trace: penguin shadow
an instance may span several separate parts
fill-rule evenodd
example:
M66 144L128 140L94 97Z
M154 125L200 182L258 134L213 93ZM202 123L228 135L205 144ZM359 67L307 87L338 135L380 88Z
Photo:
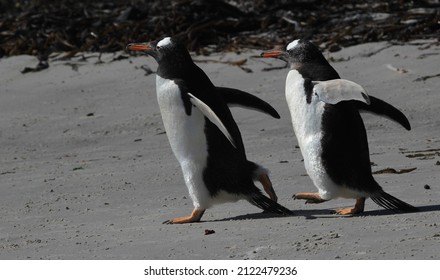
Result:
M211 220L212 222L229 221L252 220L266 219L287 218L292 218L296 217L303 216L307 219L315 219L314 215L322 215L331 214L331 210L325 209L319 209L317 210L293 210L291 211L295 214L293 215L282 215L274 213L266 212L253 213L235 216L236 217L230 217L221 219Z
M258 213L253 213L235 216L221 219L211 220L211 222L233 221L248 220L252 220L269 219L278 218L293 217L295 216L282 215L271 213L264 212L260 212Z
M397 212L392 210L386 209L380 209L368 211L365 211L362 213L354 215L339 215L335 214L335 209L323 209L321 210L298 210L294 212L296 216L303 216L307 219L328 218L353 218L358 217L389 216L393 216L401 214L408 214L410 213ZM440 205L428 205L424 206L417 206L418 211L413 213L418 213L429 212L440 211Z
M410 214L408 213L397 213L391 210L385 209L377 209L379 210L366 211L361 214L357 215L358 216L362 217L373 216L384 216L393 215L406 214ZM416 206L418 210L418 212L414 212L412 213L416 213L431 212L440 211L440 205L428 205L424 206Z
M381 216L392 216L407 213L397 213L391 210L385 209L381 209L369 211L366 211L360 214L354 215L335 215L335 209L322 209L304 210L292 210L294 214L290 216L286 215L281 215L273 213L263 212L246 214L237 216L220 219L210 220L209 222L233 221L248 220L272 219L289 217L287 218L303 217L307 220L317 219L340 218L353 218L358 217ZM418 206L419 211L413 213L433 212L440 211L440 205L427 205L425 206Z

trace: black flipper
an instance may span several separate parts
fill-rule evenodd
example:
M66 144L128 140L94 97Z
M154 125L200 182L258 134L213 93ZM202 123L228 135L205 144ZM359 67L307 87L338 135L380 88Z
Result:
M359 110L369 111L369 112L383 116L393 120L403 126L406 130L411 130L411 126L408 120L404 114L399 110L393 106L388 103L373 96L369 95L370 99L370 105L360 102L355 102Z
M245 107L263 112L275 118L280 119L280 115L277 112L271 105L259 98L249 93L236 89L224 87L216 87L217 91L224 99L226 103L230 106L236 105Z
M371 198L375 203L384 208L387 209L391 210L395 212L404 212L406 213L411 212L415 212L420 211L415 207L407 203L402 201L395 197L383 191L380 191L371 196Z
M259 191L251 194L249 198L249 202L258 207L268 212L277 214L288 215L294 215L294 213L290 210L265 196Z
M203 87L198 86L194 86L195 84L182 79L173 79L174 83L178 86L181 92L186 112L190 114L192 109L192 104L208 119L219 128L219 129L236 149L243 149L243 145L240 133L236 124L225 102L221 102L222 100L218 94L205 94ZM207 81L206 86L212 89L209 91L214 91L214 85L209 80L204 72L200 68L196 68L200 73L206 77Z

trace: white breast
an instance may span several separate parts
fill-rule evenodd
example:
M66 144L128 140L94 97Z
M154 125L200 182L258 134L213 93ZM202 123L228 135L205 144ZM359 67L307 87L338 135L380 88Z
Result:
M288 105L290 111L293 128L304 159L305 168L309 176L312 180L314 184L318 189L320 194L323 199L330 199L338 195L339 189L328 176L322 163L322 147L321 143L322 135L322 117L324 110L324 103L318 100L316 96L312 96L311 104L307 103L304 85L304 79L300 73L296 70L290 70L287 76L285 92Z
M184 178L190 194L196 208L208 208L210 199L209 193L203 181L203 171L207 163L207 147L206 136L204 132L205 123L205 119L201 112L193 107L190 117L186 114L179 87L172 80L164 79L157 75L156 84L157 97L164 125L172 150L181 166Z

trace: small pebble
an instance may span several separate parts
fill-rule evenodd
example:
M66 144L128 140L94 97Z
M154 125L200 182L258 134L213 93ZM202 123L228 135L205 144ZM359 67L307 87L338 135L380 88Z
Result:
M431 189L429 185L425 184L427 185L424 185L424 189L428 190Z

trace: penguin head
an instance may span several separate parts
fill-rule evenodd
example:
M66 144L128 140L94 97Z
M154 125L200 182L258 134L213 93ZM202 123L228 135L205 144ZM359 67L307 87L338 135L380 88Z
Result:
M139 51L143 52L147 55L151 56L156 60L160 67L163 66L168 65L170 66L166 68L177 68L188 63L192 63L191 57L187 49L181 42L174 38L170 37L166 37L160 40L144 43L132 43L127 45L126 49L133 51Z
M324 61L326 61L320 50L314 44L307 40L302 39L298 39L289 43L286 48L286 51L276 50L269 51L261 53L261 56L266 57L272 57L281 59L292 64L301 63L321 63Z
M299 39L293 41L287 45L286 50L290 62L299 63L320 63L326 60L322 53L318 48L318 47L308 40Z

